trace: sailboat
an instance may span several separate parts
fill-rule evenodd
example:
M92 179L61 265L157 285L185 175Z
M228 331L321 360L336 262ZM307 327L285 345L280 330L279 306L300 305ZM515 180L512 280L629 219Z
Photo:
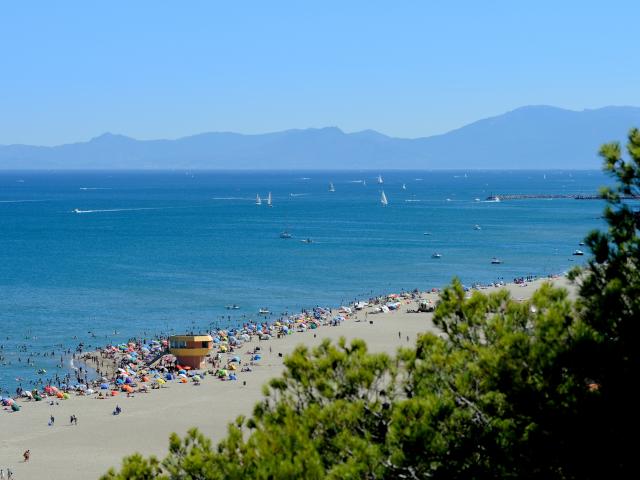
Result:
M366 184L366 180L363 180L362 184L363 182L363 186L364 186L368 185Z
M402 186L402 190L406 190L406 184L403 183Z
M333 183L330 182L329 188L329 192L335 192L335 188Z
M259 194L257 194L256 197L256 205L262 205L262 201Z
M388 205L388 201L386 196L383 190L381 193L381 198L380 200L382 205L384 206Z
M272 196L270 191L268 194L267 201L267 205L268 207L272 207Z
M383 184L383 179L381 175L378 175L377 179L377 183L379 184Z

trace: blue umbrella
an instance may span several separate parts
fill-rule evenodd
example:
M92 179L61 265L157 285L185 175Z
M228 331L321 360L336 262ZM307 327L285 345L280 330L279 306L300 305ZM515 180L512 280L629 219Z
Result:
M109 389L109 385L106 383L102 383L101 385L100 383L100 388L104 390Z

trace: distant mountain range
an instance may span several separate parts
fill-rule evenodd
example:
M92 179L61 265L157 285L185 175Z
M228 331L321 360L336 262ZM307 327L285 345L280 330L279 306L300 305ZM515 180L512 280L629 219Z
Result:
M547 106L526 106L498 116L484 119L441 135L413 139L393 138L371 130L348 134L335 127L302 129L255 135L222 132L201 134L173 140L137 140L126 136L107 133L85 142L50 147L19 145L0 146L0 169L327 169L598 169L602 164L596 153L602 143L614 140L624 141L630 127L640 126L640 107L607 107L593 110L573 111Z

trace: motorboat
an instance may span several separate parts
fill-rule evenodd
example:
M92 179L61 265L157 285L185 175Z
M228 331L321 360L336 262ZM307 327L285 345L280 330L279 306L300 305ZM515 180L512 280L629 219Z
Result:
M491 264L502 264L503 262L499 258L495 257L494 256L491 260Z
M238 305L234 304L232 305L226 305L226 309L231 310L236 310L241 308Z
M433 253L431 257L435 259L440 258L441 258L442 255L439 253Z
M308 244L313 243L313 240L309 238L308 238L301 240L302 243L306 243Z
M286 231L281 232L279 236L283 239L288 239L292 238L292 236L289 232L285 230Z
M581 250L578 249L573 252L574 257L575 256L583 256L584 254L585 253Z
M266 308L260 308L258 313L261 315L267 315L271 312Z
M77 208L72 211L75 213L81 213L83 212L79 209Z
M481 226L477 224L475 225L474 225L473 229L476 230L481 230Z
M499 202L501 201L499 196L495 195L494 195L487 197L486 201L489 202Z

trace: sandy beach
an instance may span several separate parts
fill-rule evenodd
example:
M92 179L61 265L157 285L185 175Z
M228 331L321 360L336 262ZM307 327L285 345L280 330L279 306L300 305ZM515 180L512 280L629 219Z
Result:
M168 387L146 393L137 393L131 398L121 395L100 400L95 397L75 397L52 406L47 402L24 402L21 412L11 413L3 410L0 414L0 468L13 470L15 480L42 478L86 479L97 478L110 467L119 465L124 456L135 452L162 457L166 453L169 435L174 431L181 435L194 425L215 441L226 435L226 425L239 415L251 415L253 405L261 398L261 387L267 380L280 374L283 368L283 358L299 344L314 346L326 338L334 340L343 337L350 339L360 338L366 341L371 351L393 353L400 347L412 345L420 332L435 331L431 313L407 313L416 308L416 302L403 302L400 310L364 316L370 308L359 312L338 326L327 326L266 341L251 340L237 353L248 359L245 352L259 345L264 359L250 372L238 372L238 381L220 381L212 376L205 377L200 386L170 382ZM525 285L506 285L515 299L526 299L543 280L538 280ZM22 462L22 453L29 448L32 453L29 463ZM567 280L560 277L552 281L559 286L569 286ZM122 415L111 415L117 403L122 409ZM77 415L77 425L70 425L70 415ZM51 416L56 417L53 426L47 425ZM435 294L426 294L422 297L436 298Z

